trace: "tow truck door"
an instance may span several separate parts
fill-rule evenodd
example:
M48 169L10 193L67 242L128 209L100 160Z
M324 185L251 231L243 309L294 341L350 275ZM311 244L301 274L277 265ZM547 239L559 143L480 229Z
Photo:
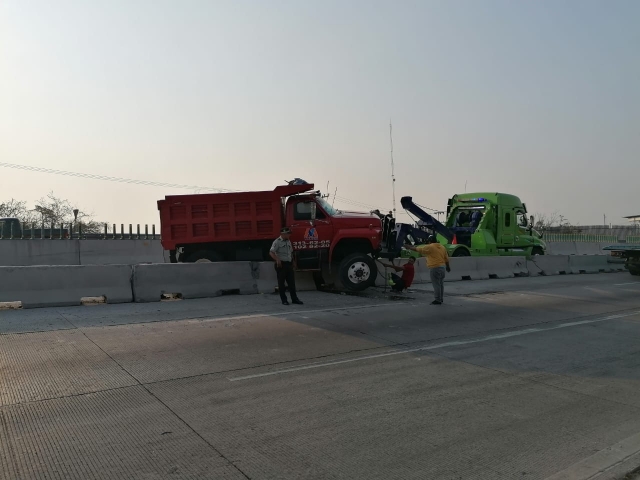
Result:
M292 231L291 240L294 249L298 270L320 270L323 262L327 259L333 233L333 227L330 216L326 214L316 202L309 198L292 198L287 205L287 222ZM315 219L312 219L314 207L315 209Z
M499 236L499 247L506 248L510 247L514 245L514 229L515 223L514 212L512 208L500 207L500 217L498 222Z

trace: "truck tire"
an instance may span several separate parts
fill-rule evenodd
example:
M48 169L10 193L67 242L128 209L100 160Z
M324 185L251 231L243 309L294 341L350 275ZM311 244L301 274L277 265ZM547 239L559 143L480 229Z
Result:
M368 255L360 253L355 253L346 256L340 263L338 270L338 274L343 287L347 290L352 291L361 291L375 284L377 273L377 267L373 258Z
M458 248L453 252L452 257L468 257L470 256L470 252L464 248Z
M640 266L630 265L628 267L630 274L636 276L640 276Z
M532 250L532 256L543 255L544 255L544 250L540 247L534 247Z
M200 263L219 262L224 260L221 255L214 251L208 250L202 250L191 254L186 257L185 262L188 263Z

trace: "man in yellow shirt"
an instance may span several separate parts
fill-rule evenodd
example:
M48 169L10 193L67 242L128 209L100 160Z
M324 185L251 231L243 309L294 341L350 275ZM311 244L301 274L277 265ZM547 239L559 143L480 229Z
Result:
M427 241L427 245L421 245L416 247L411 245L405 245L404 248L417 252L426 257L427 265L430 271L430 277L434 291L435 299L432 303L434 305L441 305L443 301L445 271L450 272L449 258L445 247L438 242L434 236L430 236Z

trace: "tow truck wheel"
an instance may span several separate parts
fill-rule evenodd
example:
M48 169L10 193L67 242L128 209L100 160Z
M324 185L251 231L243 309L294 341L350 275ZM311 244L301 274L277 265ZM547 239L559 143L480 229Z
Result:
M368 255L357 253L346 256L340 263L339 270L340 280L345 289L352 291L362 291L374 284L377 276L377 267L373 258Z
M204 250L198 251L188 256L185 261L187 263L203 263L218 262L224 260L219 253L213 251Z

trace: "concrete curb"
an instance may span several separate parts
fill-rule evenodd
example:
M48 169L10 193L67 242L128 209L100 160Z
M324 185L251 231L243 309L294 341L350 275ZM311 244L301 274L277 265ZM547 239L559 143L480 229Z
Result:
M585 459L545 479L546 480L612 480L617 479L636 468L640 463L640 432L604 449Z

